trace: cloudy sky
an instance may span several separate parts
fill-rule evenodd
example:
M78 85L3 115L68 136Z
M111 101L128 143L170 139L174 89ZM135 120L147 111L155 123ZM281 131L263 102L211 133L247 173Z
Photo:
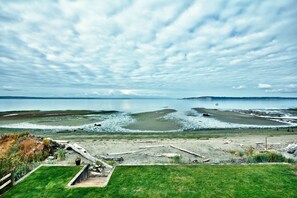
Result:
M75 1L71 0L41 1L28 1L0 0L0 95L49 96L77 96L90 97L147 96L180 97L209 95L222 96L297 96L297 0L249 0L220 1L216 0L140 0L136 1L124 0L113 0Z

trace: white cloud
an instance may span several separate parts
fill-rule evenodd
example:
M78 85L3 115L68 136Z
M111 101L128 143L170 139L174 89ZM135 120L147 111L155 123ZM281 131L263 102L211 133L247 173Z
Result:
M297 84L290 84L286 86L289 88L297 88Z
M282 89L266 89L265 92L270 93L282 93L286 90Z
M10 91L8 92L12 91L16 91L20 90L11 86L2 86L2 90L5 91Z
M259 83L257 87L260 89L268 89L272 88L272 85L268 84L265 84Z
M282 93L284 94L297 93L297 84L291 84L287 85L279 85L275 88L270 87L269 89L265 89L265 92L268 93Z
M44 94L53 87L61 87L62 92L48 91L48 95L90 93L88 94L155 95L164 94L170 96L182 97L186 95L231 95L238 94L237 88L244 94L249 95L253 94L262 95L266 89L286 89L294 91L297 80L297 50L296 27L297 19L296 2L292 0L275 2L267 1L226 1L222 0L211 2L206 0L162 1L132 1L128 0L106 1L74 1L68 0L41 2L37 1L0 1L0 85L9 83L22 95L39 95ZM268 82L275 86L260 83L257 89L254 82ZM0 89L0 95L5 93L5 89Z
M244 85L240 85L238 86L234 86L231 88L239 90L241 89L245 89L247 87Z

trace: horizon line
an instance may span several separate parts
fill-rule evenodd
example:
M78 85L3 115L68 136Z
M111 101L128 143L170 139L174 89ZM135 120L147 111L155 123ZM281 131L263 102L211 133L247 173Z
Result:
M57 96L0 96L0 99L175 99L186 100L205 99L297 99L297 97L291 97L271 96L203 96L185 97L163 97L159 96L151 97L146 96L122 97L83 97L77 96L73 97Z

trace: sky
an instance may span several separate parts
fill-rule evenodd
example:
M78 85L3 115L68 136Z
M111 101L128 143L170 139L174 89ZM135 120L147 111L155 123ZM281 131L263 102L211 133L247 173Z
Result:
M53 1L41 0L32 1L0 0L0 96L7 96L112 97L173 97L210 96L272 96L297 97L297 0L236 0L232 1L212 0L139 0L135 1L125 0L80 0L57 0Z

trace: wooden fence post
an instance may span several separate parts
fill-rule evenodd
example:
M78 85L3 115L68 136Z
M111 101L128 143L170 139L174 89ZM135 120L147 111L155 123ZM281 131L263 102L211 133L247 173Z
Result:
M14 170L12 170L11 175L11 186L14 186L15 181L14 178Z

